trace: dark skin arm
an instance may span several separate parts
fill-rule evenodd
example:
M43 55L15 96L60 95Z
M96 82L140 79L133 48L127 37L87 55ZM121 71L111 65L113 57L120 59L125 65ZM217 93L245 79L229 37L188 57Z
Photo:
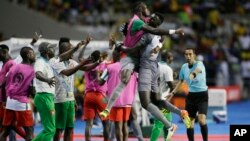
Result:
M184 84L184 80L180 80L177 84L173 89L174 90L171 90L170 94L167 98L167 100L171 100L171 98L172 98L174 94L176 94L180 87L183 82Z
M41 81L44 82L48 83L51 88L51 86L54 87L55 86L55 82L56 82L54 77L50 78L49 78L45 76L44 75L41 71L37 71L36 74L36 78Z
M79 48L81 48L82 45L83 47L82 51L83 49L84 51L86 47L92 39L89 35L86 39L79 42L76 47L74 47L67 51L59 55L60 61L64 61L71 57L73 53L74 54ZM79 60L82 61L84 60Z
M92 39L90 36L88 36L85 41L86 41L85 45L83 47L78 56L78 60L81 61L83 61L87 59L83 58L84 53L87 46Z
M68 57L69 59L72 55L74 53L83 45L85 44L85 41L82 41L78 43L76 47L74 47L63 53L59 55L60 61L60 62L63 61L68 60Z
M171 92L173 91L174 87L174 85L172 81L167 81L169 82L166 82L169 87ZM172 92L169 96L168 94L167 100L170 101L172 99L173 95L173 94Z
M0 88L4 87L6 83L7 77L5 77L1 83L0 86Z
M69 76L73 74L79 70L84 64L85 66L85 62L80 62L78 65L72 68L62 70L60 73L61 74L66 75L64 76Z
M172 81L167 81L169 82L166 82L168 86L170 89L170 91L173 91L174 87L174 85Z
M6 76L0 86L0 89L2 93L2 98L4 102L4 106L5 104L6 98L6 96L7 98L5 89L7 77Z
M78 45L75 47L74 47L67 51L59 55L60 60L58 61L62 62L60 61L65 61L69 59L67 58L70 58L74 52L75 52L81 47Z
M29 92L29 97L34 98L36 93L35 86L34 88L33 82L34 84L34 79L33 79L30 84L28 92Z
M140 42L137 42L137 43L134 48L127 48L126 46L122 45L119 47L117 46L115 37L113 36L112 35L109 39L109 45L112 50L114 50L114 48L120 48L120 50L129 54L136 54L140 51L141 47L145 46Z
M137 45L133 48L127 48L126 46L122 46L121 49L123 51L129 54L134 54L138 53L143 46L141 45L143 44L135 44Z
M87 64L81 67L80 70L85 71L89 71L93 69L101 63L99 61L95 61L97 62Z
M86 61L81 62L76 66L72 68L68 69L66 69L60 72L60 73L64 75L69 76L73 74L79 70L87 71L93 69L100 64L100 61L97 61L93 63L87 64L88 63L87 59Z
M144 26L143 24L142 30L149 33L156 35L170 35L169 32L169 30L162 29L158 28L155 28L146 24ZM178 30L177 28L174 34L184 35L184 33L183 29L179 28Z
M34 98L36 91L34 86L30 86L29 89L30 95L33 99Z
M33 46L34 46L34 45L42 36L42 35L37 33L36 31L35 33L30 44Z

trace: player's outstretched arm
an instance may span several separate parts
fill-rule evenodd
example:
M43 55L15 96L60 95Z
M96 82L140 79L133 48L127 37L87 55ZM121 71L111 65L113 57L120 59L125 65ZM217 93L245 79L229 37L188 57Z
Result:
M183 36L184 34L184 30L181 28L175 30L175 29L166 30L166 29L159 28L155 28L151 26L144 24L146 25L143 25L142 29L143 31L148 32L155 35L170 35L175 34Z

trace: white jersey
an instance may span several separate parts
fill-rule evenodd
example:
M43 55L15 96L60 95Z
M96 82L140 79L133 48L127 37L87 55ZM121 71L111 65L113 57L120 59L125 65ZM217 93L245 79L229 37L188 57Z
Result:
M163 62L159 62L158 65L159 65L160 75L160 91L162 94L162 98L164 98L169 94L170 90L170 89L166 83L167 82L172 82L173 80L173 71L171 67L165 63Z
M40 57L40 58L36 60L34 67L35 71L36 72L40 71L41 72L48 78L50 78L54 77L54 74L52 69L49 63L49 61L44 59L45 58ZM35 84L36 92L45 92L53 94L55 94L55 87L51 86L46 82L41 81L37 79L35 79Z
M150 33L146 34L142 37L143 38L140 40L144 40L146 46L145 47L142 51L141 54L141 60L142 58L147 59L153 61L157 60L158 55L161 47L162 47L162 42L160 42L161 38L161 36L149 34ZM157 48L158 51L154 53L151 52L155 49Z
M75 61L71 59L70 60L66 62L67 61L58 62L59 59L55 57L49 60L50 65L52 68L53 69L56 81L56 87L55 95L56 93L55 99L55 103L60 103L69 101L73 101L74 99L74 74L73 74L70 76L66 76L60 73L64 70L67 69L72 68L78 65L79 64Z

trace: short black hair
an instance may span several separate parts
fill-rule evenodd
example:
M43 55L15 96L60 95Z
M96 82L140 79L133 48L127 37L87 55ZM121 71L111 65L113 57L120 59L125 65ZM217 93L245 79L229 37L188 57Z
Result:
M100 56L101 54L99 50L96 50L91 53L91 57L92 57L94 61L96 61L100 59Z
M59 48L61 44L65 42L70 43L70 38L66 37L61 37L59 40Z
M196 49L192 47L188 47L184 50L192 50L195 55L196 53Z
M166 60L167 56L167 53L166 52L162 52L160 58L161 56L161 60Z
M27 60L27 55L30 50L34 50L32 48L25 46L21 48L20 54L23 60Z
M61 54L65 52L67 47L71 44L68 42L64 42L60 44L59 49L59 54Z
M158 12L154 13L159 17L161 23L163 23L164 19L164 15Z
M1 44L0 47L0 49L7 50L9 51L9 47L7 45L3 44Z

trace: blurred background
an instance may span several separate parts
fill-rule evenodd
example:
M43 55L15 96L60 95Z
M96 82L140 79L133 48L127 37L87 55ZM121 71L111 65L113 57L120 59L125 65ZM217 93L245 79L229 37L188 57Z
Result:
M238 122L240 122L240 118L244 118L243 124L250 124L250 114L249 110L244 109L250 106L250 28L250 0L144 0L152 12L159 12L165 15L165 20L161 28L172 29L183 27L185 32L185 37L172 36L167 38L164 42L163 53L170 51L174 53L174 63L172 66L177 73L184 61L184 48L189 47L196 48L199 60L203 61L206 67L207 75L207 83L211 89L221 89L226 90L226 105L221 105L222 111L226 109L226 114L222 114L226 119L211 120L214 122L222 122L226 124L222 125L215 124L215 128L224 125L227 131L222 133L228 135L230 122L235 118L230 116L241 115L236 117ZM121 41L123 36L119 32L120 25L128 20L131 16L132 7L135 0L37 0L0 0L0 41L18 42L13 47L13 57L17 56L20 46L18 46L23 39L31 39L34 32L38 32L42 34L44 38L56 42L61 36L66 36L76 41L84 38L88 35L92 36L94 40L90 45L98 48L107 49L108 45L107 41L110 34L114 34ZM84 91L84 84L82 72L78 72L76 80L76 92L79 96L79 103L81 103L81 97ZM182 109L186 92L184 90L173 102ZM243 109L243 113L229 114L238 110L236 109ZM211 118L215 118L211 112Z

